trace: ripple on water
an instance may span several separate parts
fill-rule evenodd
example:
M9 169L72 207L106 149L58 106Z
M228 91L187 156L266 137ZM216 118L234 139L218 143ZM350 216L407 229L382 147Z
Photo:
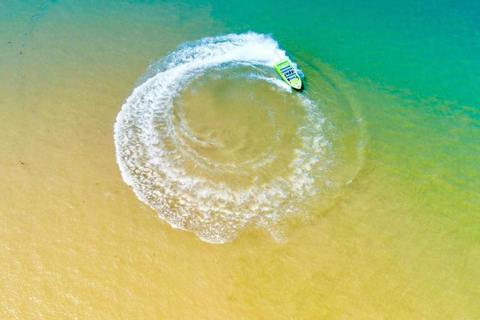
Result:
M286 58L285 53L271 37L253 33L207 38L185 44L150 69L151 77L139 85L125 103L117 117L114 132L118 163L125 182L131 186L138 198L157 211L159 216L176 228L192 231L204 241L222 243L233 240L242 229L264 227L277 237L276 228L285 218L302 214L328 201L325 191L337 183L328 177L335 171L335 153L325 131L329 130L318 102L313 101L304 94L292 93L289 87L275 77L271 68L277 60Z

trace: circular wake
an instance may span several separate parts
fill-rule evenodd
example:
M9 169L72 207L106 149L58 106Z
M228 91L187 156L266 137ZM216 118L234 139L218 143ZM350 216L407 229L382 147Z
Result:
M336 181L329 179L333 166L334 154L325 135L325 121L317 104L300 94L291 91L288 86L277 78L272 69L275 62L286 58L285 53L271 37L253 33L201 39L184 45L151 68L152 76L134 89L118 115L114 130L117 159L123 178L133 189L138 198L157 211L159 216L176 228L192 231L205 241L221 244L236 238L241 229L263 227L273 233L284 218L297 215L325 200L323 194Z

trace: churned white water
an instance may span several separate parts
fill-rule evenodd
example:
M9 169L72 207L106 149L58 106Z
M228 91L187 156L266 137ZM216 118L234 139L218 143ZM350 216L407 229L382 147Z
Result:
M187 43L152 67L155 74L137 87L126 101L118 115L114 130L117 159L123 178L133 189L138 198L157 211L159 216L176 228L192 231L203 240L214 243L224 243L237 237L240 230L246 227L264 227L274 233L276 224L286 217L297 214L317 197L321 197L321 190L332 183L325 179L323 173L333 161L328 142L323 133L324 119L316 103L304 95L291 91L288 86L266 70L287 56L274 39L269 36L253 33L239 35L233 34ZM202 79L218 83L234 81L244 98L240 107L234 107L231 123L223 132L211 134L215 128L204 128L209 134L204 135L194 128L202 118L188 119L181 98L189 93L198 100L198 90L193 83L199 81L202 91L208 91L208 85ZM229 140L224 135L242 116L246 112L252 124L246 123L247 131ZM213 116L203 125L214 127L224 119ZM256 137L254 120L262 117L266 119L258 125L262 130ZM265 97L257 91L249 92L249 86L253 88L261 86L265 91ZM231 102L216 107L221 111L229 108ZM289 118L289 128L283 128L284 118ZM203 113L204 105L198 105L195 112ZM266 140L258 145L262 150L255 149L256 140ZM215 93L202 92L199 96Z

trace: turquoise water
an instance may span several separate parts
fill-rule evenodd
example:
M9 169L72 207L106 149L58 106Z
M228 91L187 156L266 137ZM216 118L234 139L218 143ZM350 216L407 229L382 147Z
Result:
M343 71L361 77L366 77L380 83L410 90L423 96L434 97L469 105L478 104L478 83L474 80L479 68L478 50L480 45L478 37L480 5L474 1L346 1L332 3L327 1L307 2L299 6L289 6L289 2L263 2L247 1L242 3L242 10L235 10L236 3L212 5L212 14L223 22L232 30L253 30L272 34L288 49L295 50L296 55L304 54L317 57ZM281 18L271 17L272 8L279 8L287 6L291 16L286 22Z
M15 276L2 279L10 289L21 285L14 279L34 278L44 285L53 277L48 265L57 245L60 259L51 264L73 268L68 251L86 257L80 269L88 270L92 256L104 277L119 276L111 284L80 271L76 281L62 280L68 294L88 300L90 290L74 285L93 282L110 290L93 309L96 317L119 318L108 311L110 301L127 316L145 314L174 318L284 318L419 319L478 319L480 244L480 2L473 1L308 1L297 4L285 1L72 1L0 1L0 118L4 124L0 176L5 193L4 216L5 248L31 241L30 234L45 232L47 242L32 251L26 248L24 268L5 268ZM272 63L286 56L297 64L306 87L302 93L292 92L276 77ZM0 306L3 315L32 315L20 295L3 295L11 301ZM128 246L129 270L117 272L101 258ZM47 310L57 310L51 287L42 298ZM82 302L68 309L81 317L90 312ZM63 246L47 237L60 229L66 238ZM24 222L25 236L17 225L27 211L34 222ZM211 314L191 302L212 304ZM41 258L46 257L43 277L30 275L42 269ZM140 303L124 307L132 294ZM154 295L143 290L147 277ZM34 298L37 287L24 289ZM170 307L157 307L160 298ZM159 268L145 276L152 264ZM99 199L95 188L105 188Z

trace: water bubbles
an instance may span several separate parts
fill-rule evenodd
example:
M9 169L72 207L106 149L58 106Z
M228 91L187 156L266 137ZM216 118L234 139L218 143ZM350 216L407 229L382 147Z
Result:
M272 231L278 229L277 224L290 216L299 214L322 198L322 190L327 188L325 174L333 162L333 154L324 133L324 119L317 104L300 94L293 92L270 71L275 62L286 57L285 53L271 37L253 33L202 39L182 46L150 69L151 77L137 87L126 101L118 115L114 130L117 159L123 178L133 189L138 198L157 211L159 216L176 228L192 231L203 240L213 243L223 243L235 239L242 229L262 227Z

